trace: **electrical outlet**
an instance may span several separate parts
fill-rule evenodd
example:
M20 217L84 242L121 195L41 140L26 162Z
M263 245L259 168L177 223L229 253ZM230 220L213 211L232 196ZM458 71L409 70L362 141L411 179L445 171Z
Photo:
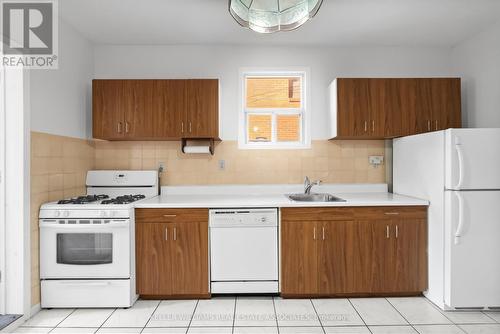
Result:
M224 170L225 168L225 164L226 166L225 160L219 160L218 162L219 170Z
M369 164L375 167L375 168L382 164L384 160L384 156L369 156Z
M166 171L166 166L164 162L159 162L159 166L158 170L160 174L161 173L165 171Z

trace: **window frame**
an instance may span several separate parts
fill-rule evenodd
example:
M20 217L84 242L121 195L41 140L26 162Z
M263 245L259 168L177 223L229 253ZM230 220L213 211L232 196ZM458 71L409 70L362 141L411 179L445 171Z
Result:
M238 138L238 147L241 149L308 149L311 147L310 132L310 122L309 93L310 89L308 69L304 68L293 68L289 69L241 69L239 81L239 98L240 104ZM301 104L300 108L246 108L247 78L264 77L270 78L275 77L299 77L301 84ZM248 139L248 117L253 114L271 115L271 119L272 125L270 142L250 142ZM300 115L300 140L293 142L277 142L277 115Z

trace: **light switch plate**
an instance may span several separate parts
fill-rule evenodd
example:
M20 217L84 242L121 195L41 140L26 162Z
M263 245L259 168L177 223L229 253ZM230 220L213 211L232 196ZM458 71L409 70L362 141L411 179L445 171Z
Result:
M379 166L379 165L383 164L384 158L384 156L369 156L369 164L375 167Z
M219 170L224 170L225 168L225 160L219 160L218 163L219 166Z

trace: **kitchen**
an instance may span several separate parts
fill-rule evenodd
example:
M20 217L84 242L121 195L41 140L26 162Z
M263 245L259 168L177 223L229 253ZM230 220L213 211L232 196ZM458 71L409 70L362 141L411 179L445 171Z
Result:
M30 205L24 216L25 268L19 288L22 304L4 313L22 315L7 331L38 332L341 333L499 333L498 279L500 272L495 262L495 191L500 188L495 167L497 148L498 130L472 128L499 128L497 87L499 74L493 59L497 53L500 5L486 0L475 3L445 1L401 4L396 1L324 1L307 15L315 16L297 29L266 34L248 28L226 1L145 1L109 2L71 0L58 2L58 70L37 69L24 76L28 106L24 139L28 190L23 193ZM6 310L15 286L6 281ZM352 18L366 21L368 28Z

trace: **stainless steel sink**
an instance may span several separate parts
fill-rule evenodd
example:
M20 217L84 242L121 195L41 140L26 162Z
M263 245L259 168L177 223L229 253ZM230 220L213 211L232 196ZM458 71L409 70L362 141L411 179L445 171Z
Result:
M302 193L298 193L296 194L291 194L287 195L288 198L294 201L309 202L345 202L345 200L343 199L327 193L314 193L308 194Z

